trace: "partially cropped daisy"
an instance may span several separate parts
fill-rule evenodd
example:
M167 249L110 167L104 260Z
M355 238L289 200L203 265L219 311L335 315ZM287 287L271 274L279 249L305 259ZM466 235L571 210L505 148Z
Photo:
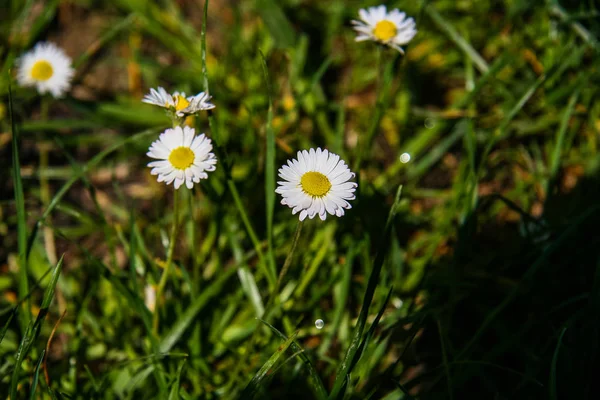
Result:
M151 88L150 93L145 96L142 101L146 103L153 104L174 111L178 117L182 117L193 114L203 110L207 110L215 108L214 104L210 103L211 96L203 92L196 95L187 97L185 93L176 92L170 95L163 87L158 87L158 90Z
M278 182L278 186L275 191L283 197L280 203L291 208L293 214L300 213L299 218L302 222L307 216L311 219L318 215L321 220L326 220L327 213L340 217L344 215L344 209L352 208L348 201L355 198L354 192L358 184L350 181L355 175L340 157L328 151L319 148L307 150L297 152L297 159L289 160L279 170L279 175L284 181Z
M30 51L24 54L18 61L18 65L17 80L21 86L31 87L35 86L40 94L50 93L55 97L61 97L65 92L69 90L71 80L74 74L74 70L71 66L72 61L63 50L52 43L46 42L40 42Z
M147 154L149 157L159 160L150 162L148 166L152 168L151 175L158 175L158 182L169 184L173 183L176 190L184 183L190 190L194 183L199 183L201 179L208 179L207 173L216 169L217 158L212 152L211 140L203 134L196 136L194 128L178 126L172 129L168 129L160 135L158 140L152 143Z
M356 41L372 40L389 46L403 53L401 46L410 42L417 32L415 22L413 18L406 18L406 14L397 9L393 9L388 13L384 5L359 10L360 21L355 20L351 21L358 34Z

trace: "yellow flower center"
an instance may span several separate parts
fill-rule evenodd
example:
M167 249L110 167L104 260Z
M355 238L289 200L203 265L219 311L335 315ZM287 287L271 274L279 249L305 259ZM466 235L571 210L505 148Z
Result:
M304 192L313 197L323 197L328 193L332 186L330 180L323 174L319 172L311 171L302 175L300 183Z
M189 102L186 98L180 95L176 95L175 98L175 107L176 111L180 111L184 109L189 106L190 103Z
M51 64L47 61L43 60L38 60L33 66L31 70L31 77L36 80L41 81L46 81L53 76L53 68Z
M174 149L171 152L168 159L172 166L180 170L184 170L190 167L193 163L195 158L195 154L189 147L185 147L181 146Z
M373 35L380 41L387 41L396 36L397 32L397 27L393 22L386 20L382 20L377 23L373 31Z

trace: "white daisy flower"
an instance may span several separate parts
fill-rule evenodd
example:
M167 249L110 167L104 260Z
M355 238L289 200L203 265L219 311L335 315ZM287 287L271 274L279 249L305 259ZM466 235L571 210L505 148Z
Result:
M40 42L31 50L23 55L18 61L18 66L17 79L20 85L26 87L31 87L35 86L40 94L51 93L53 97L60 97L70 89L70 83L75 71L71 66L72 60L63 50L52 43L46 42Z
M148 166L152 168L151 175L158 175L158 182L173 183L176 190L185 182L186 186L191 189L194 183L199 183L201 179L208 179L207 173L216 169L217 158L211 151L213 147L210 140L203 134L196 136L194 128L178 126L172 129L168 129L160 135L158 140L152 143L147 154L149 157L159 160L150 162Z
M207 110L215 108L215 105L208 101L212 98L207 93L201 92L195 96L191 96L187 98L187 106L178 111L177 115L181 117L182 116L188 114L194 114L200 111ZM182 96L186 96L183 93Z
M358 41L372 40L389 46L397 50L402 53L405 53L400 46L404 45L410 42L417 32L415 28L416 24L413 18L406 18L406 14L396 9L392 10L388 13L384 4L379 6L359 10L360 21L352 20L353 28L358 34L355 40Z
M318 214L321 220L326 220L327 213L340 217L344 215L344 209L350 209L351 205L346 201L355 199L354 192L358 184L348 181L355 176L340 157L328 151L319 148L307 150L297 152L297 159L287 161L287 165L283 165L279 170L279 176L286 181L279 182L275 191L283 197L280 203L291 208L293 214L300 212L299 218L302 222L307 216L311 219Z
M170 95L163 87L158 87L158 90L151 88L150 93L145 96L142 101L149 104L153 104L167 109L174 110L176 115L180 117L197 113L198 111L207 110L215 108L214 104L210 103L211 96L210 96L204 92L199 93L198 95L186 97L185 92L176 92Z

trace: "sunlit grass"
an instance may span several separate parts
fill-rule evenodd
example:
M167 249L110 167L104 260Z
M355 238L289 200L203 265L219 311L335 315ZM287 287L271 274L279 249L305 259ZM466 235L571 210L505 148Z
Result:
M370 41L356 43L352 23L361 8L378 5L374 2L264 0L229 2L119 0L94 1L10 1L1 18L0 147L5 175L0 206L0 321L0 394L11 398L160 399L272 398L359 399L461 398L472 392L480 398L587 398L593 395L594 359L598 359L600 294L598 145L600 134L598 10L594 2L462 1L390 2L416 20L417 35L399 51ZM298 219L277 195L278 168L303 150L320 148L339 155L356 175L356 195L343 215ZM148 148L162 131L182 124L210 137L218 162L207 178L176 191L150 174ZM18 84L15 60L42 40L57 43L73 60L75 75L70 90L59 100ZM141 102L143 95L160 86L169 92L210 93L215 107L183 115Z

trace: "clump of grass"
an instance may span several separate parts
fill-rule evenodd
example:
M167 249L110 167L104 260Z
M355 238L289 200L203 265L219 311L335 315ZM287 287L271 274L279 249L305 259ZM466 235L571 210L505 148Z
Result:
M0 270L0 394L18 398L269 398L364 399L459 398L470 392L482 398L591 398L600 329L596 320L600 306L598 172L599 107L598 102L598 10L593 2L548 2L542 6L524 1L394 2L416 20L417 34L404 48L405 54L370 42L356 43L350 20L357 19L359 6L340 1L316 2L258 0L238 4L168 0L158 4L132 0L111 2L11 2L0 25L3 40L0 82L0 150L6 174L0 206ZM321 147L341 156L357 175L357 197L342 218L306 219L300 226L288 208L279 204L277 169L300 150ZM210 177L178 191L155 180L146 166L148 145L173 124L186 124L211 137L218 163ZM14 70L18 58L42 39L54 42L73 58L74 75L69 93L61 99L39 96L33 88L19 87ZM216 109L172 120L160 109L140 102L147 89L160 86L186 93L210 92Z

